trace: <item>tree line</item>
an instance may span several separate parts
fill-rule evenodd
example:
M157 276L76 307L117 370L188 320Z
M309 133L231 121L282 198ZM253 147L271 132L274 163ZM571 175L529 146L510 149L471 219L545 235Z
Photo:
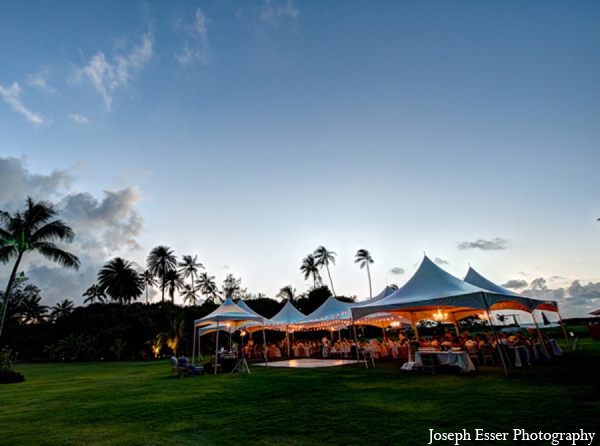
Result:
M219 289L214 276L208 274L196 255L183 255L179 261L171 247L162 245L153 248L147 256L145 268L140 271L133 262L120 257L109 260L98 270L97 281L83 293L84 305L77 308L72 300L66 299L49 308L42 304L42 291L23 274L18 272L23 256L29 252L35 252L65 268L79 270L80 262L77 256L59 247L56 242L71 243L75 235L72 229L60 219L50 203L45 201L36 202L28 196L24 210L11 213L0 210L0 262L7 264L14 259L6 290L0 293L0 337L6 326L10 330L5 339L25 356L52 359L86 357L93 360L102 352L116 359L126 356L141 357L145 354L160 355L164 346L186 345L185 328L190 334L193 320L208 314L227 298L237 301L243 299L256 312L268 318L274 316L288 299L305 315L317 309L332 294L341 300L354 301L355 297L336 296L329 266L335 264L336 253L321 246L302 260L300 269L306 280L312 279L313 284L307 293L300 294L290 285L282 287L273 300L262 293L253 294L243 287L241 279L228 274ZM356 253L355 262L367 268L370 292L372 296L369 265L374 262L368 251L361 249ZM149 288L158 288L161 298L160 302L152 304L149 299ZM320 272L324 267L327 271L331 290L323 282ZM184 306L175 304L175 294L182 297ZM136 302L145 296L145 304Z

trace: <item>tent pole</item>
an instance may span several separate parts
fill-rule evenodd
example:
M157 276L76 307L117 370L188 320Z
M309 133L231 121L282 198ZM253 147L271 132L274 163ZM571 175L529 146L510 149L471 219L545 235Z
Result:
M415 321L415 319L414 312L411 312L411 319L413 326L414 332L415 330L416 341L418 342L420 341L419 336L417 325Z
M535 316L533 310L532 312L532 317L534 321L538 334L540 342L543 348L547 358L550 363L550 357L546 347L540 330Z
M231 326L230 324L229 331L229 350L230 352L232 347L231 330Z
M217 330L216 337L215 356L214 366L215 365L213 372L215 376L216 375L218 362L218 351L219 331L219 321L217 318Z
M287 353L288 359L290 356L290 348L289 331L289 324L286 324L286 333Z
M262 323L263 341L264 351L266 367L266 370L268 370L268 352L266 342L266 338L264 326L264 319L263 317Z
M570 340L567 334L565 326L559 311L558 312L558 307L557 309L557 313L566 339L569 347L569 349L572 353L573 350L571 345Z
M354 322L354 318L352 316L351 321L352 319L352 324L354 335L356 347L357 362L357 366L360 370L360 364L359 347L357 334L356 327Z
M191 363L194 364L195 354L195 350L197 331L196 326L194 326L193 332L194 330L193 341L192 359Z
M460 336L460 332L458 324L458 321L456 319L456 313L453 313L453 317L455 330L457 334L457 336Z
M201 354L201 336L198 332L198 358L199 360L203 360L203 358Z
M483 292L482 294L486 307L487 315L488 313L489 322L497 342L498 351L506 376L509 377L509 375L505 361L503 349L500 345L500 339L497 333L494 325L492 316L490 308L488 303L487 298Z

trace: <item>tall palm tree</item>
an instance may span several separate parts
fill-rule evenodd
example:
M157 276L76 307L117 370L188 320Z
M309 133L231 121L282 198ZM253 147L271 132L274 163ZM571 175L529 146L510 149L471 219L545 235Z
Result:
M50 203L45 201L36 202L29 196L26 201L26 206L24 212L18 211L12 214L0 210L0 262L6 263L15 256L16 258L8 283L0 309L2 316L0 323L0 336L1 336L11 291L17 272L18 268L23 256L26 252L35 251L47 259L56 262L63 267L78 270L81 263L76 256L61 249L54 243L55 241L72 242L75 235L72 229L60 220L53 220L57 214Z
M372 299L372 287L371 282L370 269L369 265L374 263L371 254L365 249L359 249L355 256L355 263L359 264L362 270L366 265L368 275L369 283L370 296Z
M312 254L308 254L302 261L302 265L301 265L300 269L304 274L304 279L308 281L308 278L312 276L313 280L313 285L315 289L318 284L322 284L322 279L320 275L318 266L317 266L315 258Z
M199 288L201 292L206 298L208 300L215 301L219 296L219 292L218 287L215 280L215 276L209 276L207 272L202 272L199 276Z
M64 301L58 303L53 307L51 307L51 317L54 319L58 319L69 315L73 312L74 306L74 302L67 299L62 300Z
M174 298L175 292L183 288L184 282L177 270L171 269L166 272L161 282L161 287L168 290L169 296L171 299L172 303L174 303Z
M324 266L326 267L330 281L333 295L336 296L333 285L330 272L329 265L331 262L335 266L335 256L337 255L335 252L327 250L324 246L319 246L314 252L313 254L316 261L316 265L320 268Z
M129 303L142 295L142 288L139 274L130 262L117 256L105 264L100 270L97 277L100 288L114 300L123 303Z
M168 270L176 269L177 263L177 259L171 248L163 245L161 245L152 249L147 258L147 268L153 275L153 276L161 280L162 302L164 302L165 286L164 278Z
M153 287L157 285L157 282L154 276L151 272L151 271L147 269L142 273L140 274L140 278L141 282L145 289L146 297L146 304L148 304L148 287Z
M179 270L183 278L191 277L191 285L190 290L195 293L196 289L194 282L194 278L198 276L197 275L199 269L204 269L204 267L201 263L197 262L197 255L193 257L193 259L191 255L184 255L182 258L182 262L178 262ZM195 306L195 295L194 293L193 303Z
M99 303L104 303L106 296L104 292L99 285L93 284L81 295L84 297L88 297L84 301L84 303L88 303L93 304L97 299Z

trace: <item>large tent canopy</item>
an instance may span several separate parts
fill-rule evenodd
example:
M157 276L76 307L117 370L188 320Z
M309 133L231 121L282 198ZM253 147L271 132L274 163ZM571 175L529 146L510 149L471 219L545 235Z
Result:
M464 281L493 293L489 298L491 310L518 310L530 312L534 310L543 310L557 312L558 307L556 302L548 301L542 301L523 296L496 284L487 279L481 275L471 267L469 265L469 269L464 279Z
M198 320L195 320L194 325L195 327L209 325L213 323L226 324L228 323L236 327L238 327L244 323L254 321L262 323L264 319L263 317L255 313L254 314L246 310L241 308L237 305L228 297L223 304L211 313Z
M395 290L387 286L379 295L365 302L355 303L342 302L330 296L318 309L304 318L290 325L294 330L309 329L316 329L337 330L350 326L353 322L351 309L358 306L363 306L371 302L377 302L387 296ZM368 325L372 325L383 328L395 322L401 325L409 322L404 317L384 312L370 313L360 320L355 320L356 324Z
M285 329L288 325L299 321L306 316L298 310L293 306L289 300L288 300L282 309L272 318L267 322L269 328L278 328Z
M313 312L305 317L291 324L295 330L310 328L316 328L334 330L338 330L347 326L351 318L351 314L350 310L353 305L352 303L342 302L330 296L322 305Z
M523 309L530 312L545 302L521 296L496 285L479 275L478 283L491 287L489 289L461 280L446 272L425 256L419 268L406 284L390 295L378 301L353 308L352 312L356 319L363 317L369 314L383 311L401 315L411 319L413 324L422 319L435 319L435 314L443 311L448 317L449 321L456 324L459 319L476 314L482 313L488 309ZM471 272L471 279L476 276Z

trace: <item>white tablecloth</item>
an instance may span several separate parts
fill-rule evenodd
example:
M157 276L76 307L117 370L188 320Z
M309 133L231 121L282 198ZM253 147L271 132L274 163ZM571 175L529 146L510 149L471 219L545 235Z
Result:
M415 366L422 366L422 354L436 354L438 358L440 365L451 365L459 367L462 371L467 372L476 370L473 363L466 352L421 352L417 351L415 354Z
M523 364L524 361L526 365L530 365L530 358L529 353L527 347L523 345L524 346L512 347L510 349L515 355L515 366L520 368Z
M550 345L552 350L552 353L556 356L561 356L563 355L563 351L562 350L555 339L551 339L550 341Z

